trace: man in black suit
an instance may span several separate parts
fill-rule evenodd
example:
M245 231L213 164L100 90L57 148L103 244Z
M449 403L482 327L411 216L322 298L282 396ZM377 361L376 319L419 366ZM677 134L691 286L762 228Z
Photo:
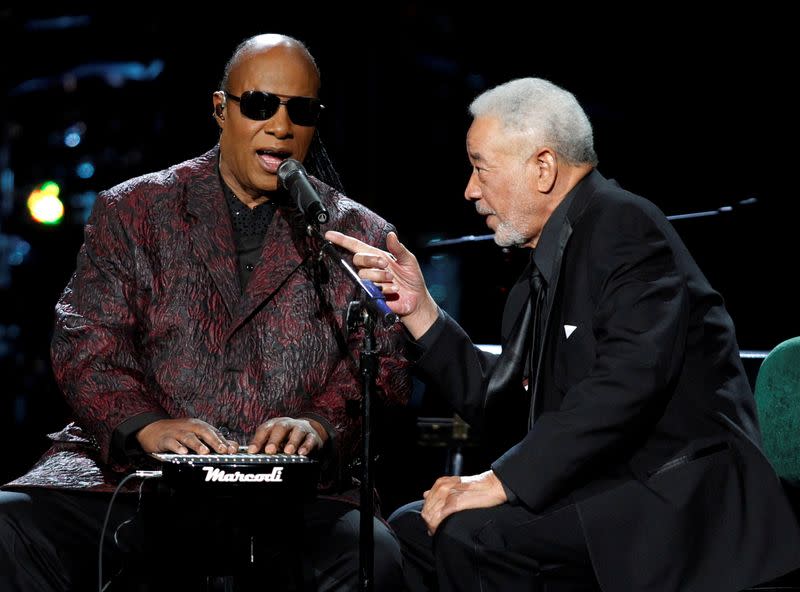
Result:
M404 507L390 519L403 543L409 588L426 590L436 578L440 590L538 590L557 574L574 574L560 589L613 592L678 591L684 592L733 591L780 575L800 565L800 528L774 471L762 453L754 400L741 364L733 325L719 294L714 291L663 214L653 204L620 188L597 172L591 124L572 94L543 79L521 79L493 88L474 100L466 147L473 167L465 194L494 231L497 244L532 249L529 267L510 293L503 317L503 353L498 357L478 350L459 326L433 302L414 256L390 233L387 253L331 231L327 238L353 252L362 277L378 282L422 351L416 367L424 379L442 391L462 416L510 445L485 474L439 478L421 502Z

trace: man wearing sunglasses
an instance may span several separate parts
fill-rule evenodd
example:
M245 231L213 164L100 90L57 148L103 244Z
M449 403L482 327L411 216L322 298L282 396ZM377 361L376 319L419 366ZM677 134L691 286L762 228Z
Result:
M52 350L53 370L78 422L51 436L55 443L36 467L0 493L0 590L96 590L97 543L109 501L107 493L149 453L235 453L244 444L250 453L315 455L322 465L321 496L305 506L304 525L278 521L287 512L265 500L218 509L208 507L192 520L201 525L215 512L274 519L273 526L254 536L268 537L288 561L300 555L310 566L313 590L357 588L359 514L347 468L358 449L360 377L353 351L361 339L344 328L345 310L356 293L339 268L317 258L319 244L305 232L305 222L278 184L277 167L288 157L305 163L331 218L328 226L382 245L391 225L333 188L339 182L315 129L323 107L318 97L320 78L314 59L299 41L279 35L260 35L242 43L227 64L219 90L213 93L213 117L220 129L219 145L200 157L112 188L98 197L78 259L77 270L59 302ZM380 353L379 392L388 403L405 401L410 384L402 351L402 336L398 327L377 330ZM199 528L199 532L166 532L164 548L197 555L198 571L237 542ZM375 520L375 590L394 590L401 585L399 546L383 522ZM106 573L113 576L114 541L136 530L118 526L136 510L136 497L120 496L108 523ZM273 562L268 569L276 586L283 566ZM134 537L128 545L141 548L142 539Z

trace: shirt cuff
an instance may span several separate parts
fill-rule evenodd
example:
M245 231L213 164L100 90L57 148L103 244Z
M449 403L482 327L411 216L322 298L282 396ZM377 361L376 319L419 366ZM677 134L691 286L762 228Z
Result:
M163 419L169 419L168 415L164 413L154 412L146 412L134 416L124 421L116 427L112 434L111 441L111 453L112 457L122 460L131 460L141 456L145 453L144 452L135 437L138 432L146 426L156 421Z

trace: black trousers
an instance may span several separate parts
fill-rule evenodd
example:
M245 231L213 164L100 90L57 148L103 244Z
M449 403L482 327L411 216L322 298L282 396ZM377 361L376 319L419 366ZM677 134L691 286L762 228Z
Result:
M430 590L451 591L487 591L598 592L577 510L573 504L542 515L533 514L524 507L505 504L491 508L461 511L444 520L433 537L429 536L420 514L422 501L405 505L393 513L388 520L400 540L403 554L407 588L413 592Z
M186 531L174 526L190 522L171 520L160 502L145 495L142 509L137 494L119 494L115 500L104 540L103 581L112 582L107 592L137 590L244 590L295 589L299 581L282 579L295 559L306 565L305 590L358 590L359 532L359 511L350 503L321 497L303 505L303 525L287 523L285 507L268 504L233 504L227 508L208 507L198 515L185 516L194 526ZM30 488L20 492L0 491L0 588L3 592L32 591L98 591L98 555L100 534L111 494ZM374 573L376 590L402 590L402 563L398 541L382 521L374 520ZM265 530L256 553L263 561L265 548L276 552L248 574L229 562L232 558L246 565L254 545L235 540L228 530L216 528L222 521L213 516L238 516L239 525L251 519ZM235 574L237 583L221 577ZM154 518L164 527L152 529ZM208 587L223 582L225 587ZM174 512L174 506L169 506L166 511Z

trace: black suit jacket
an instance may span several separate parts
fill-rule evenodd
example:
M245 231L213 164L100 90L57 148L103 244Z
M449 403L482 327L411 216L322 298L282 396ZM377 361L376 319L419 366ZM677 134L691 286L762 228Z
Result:
M502 481L533 511L544 513L565 503L576 503L595 570L604 592L737 590L782 574L800 565L800 529L778 479L762 452L754 400L740 361L733 325L719 294L714 291L663 214L652 203L623 190L594 171L580 182L563 224L550 289L541 370L529 393L520 387L487 399L486 389L497 358L475 348L461 328L447 316L432 329L438 333L417 364L422 376L437 386L466 420L495 430L517 441L491 466ZM510 292L503 319L503 340L520 317L529 293L525 277ZM537 412L532 426L528 427L528 410L534 392Z

